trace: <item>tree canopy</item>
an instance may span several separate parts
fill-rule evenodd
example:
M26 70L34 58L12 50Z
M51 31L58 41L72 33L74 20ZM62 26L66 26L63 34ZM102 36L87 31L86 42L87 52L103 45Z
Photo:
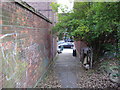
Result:
M108 51L114 48L116 51L117 54L120 46L120 26L120 2L75 2L74 4L74 8L72 12L65 13L59 14L58 15L58 21L59 21L53 29L54 32L58 32L58 35L60 35L64 32L69 32L69 35L74 37L75 40L79 40L87 42L88 46L92 47L94 51L94 52L97 56L104 53L106 51Z

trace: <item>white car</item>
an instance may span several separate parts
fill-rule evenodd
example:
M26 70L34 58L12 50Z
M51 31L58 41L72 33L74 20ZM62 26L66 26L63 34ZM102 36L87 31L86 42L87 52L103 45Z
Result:
M60 49L62 45L64 48L73 48L74 47L74 43L70 42L65 42L63 43L58 45L58 46Z
M61 40L56 43L59 45L65 43L65 41L63 40Z

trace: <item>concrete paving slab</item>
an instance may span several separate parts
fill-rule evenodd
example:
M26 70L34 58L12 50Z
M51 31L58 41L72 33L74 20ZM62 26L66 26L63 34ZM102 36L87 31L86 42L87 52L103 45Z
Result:
M58 58L55 63L55 68L54 69L56 70L54 70L56 73L60 81L62 88L78 88L77 83L77 72L78 72L80 68L80 64L79 60L72 56L73 49L64 49L61 54L59 54Z

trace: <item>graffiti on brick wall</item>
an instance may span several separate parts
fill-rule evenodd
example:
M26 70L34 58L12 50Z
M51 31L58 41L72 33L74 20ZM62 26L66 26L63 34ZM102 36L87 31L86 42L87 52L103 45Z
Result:
M17 33L10 33L8 34L2 35L0 38L1 43L0 44L0 52L2 56L1 58L2 60L2 68L3 74L5 78L4 79L8 80L6 81L15 80L12 78L14 78L19 75L23 72L25 67L26 67L27 63L24 61L20 61L19 58L19 53L17 39ZM4 42L5 38L10 37L12 37L10 36L14 37L14 41L10 41Z
M12 86L11 84L15 83L16 86L14 87L22 87L23 85L24 84L29 83L30 77L31 79L32 80L36 80L34 79L39 76L36 75L39 75L44 68L46 68L49 63L49 57L48 53L49 47L48 49L49 44L45 42L44 44L45 39L40 41L41 42L40 44L36 43L33 39L35 37L30 35L28 40L27 37L20 39L21 36L24 35L23 31L22 31L19 33L17 32L13 33L1 34L0 37L0 52L1 56L0 58L2 61L3 77L5 78L3 78L5 82L5 87L7 86L7 87ZM23 83L21 79L27 80ZM24 73L25 73L25 77L22 78L23 74ZM26 38L28 41L29 42L26 42ZM8 40L9 38L13 38L9 40ZM9 83L9 82L13 82L14 83ZM21 34L20 34L21 32L23 33ZM26 74L27 72L27 76ZM10 85L8 86L6 85ZM39 69L41 70L38 70Z
M41 51L41 56L39 52L40 45L36 43L34 43L31 41L30 45L28 47L24 47L24 44L21 42L26 42L19 39L18 38L18 33L6 33L8 34L1 35L0 38L0 51L2 63L2 67L3 71L2 69L3 76L4 78L2 79L6 80L7 83L4 84L12 86L9 84L8 83L12 81L14 82L15 81L17 86L15 87L18 87L18 81L19 83L19 87L21 83L20 81L21 77L23 74L23 72L28 73L28 75L31 75L33 73L34 78L35 76L34 77L35 71L34 73L35 69L37 69L40 64L40 60L41 61L46 58L44 55L43 56ZM13 37L14 39L10 41L6 41L8 37ZM45 52L47 51L42 51Z
M2 17L2 20L0 20L0 25L2 28L0 32L0 60L2 63L2 68L0 68L2 72L2 76L0 72L0 77L2 77L3 87L9 87L7 88L14 87L32 87L35 83L42 75L45 69L48 68L50 61L53 51L51 48L53 44L50 41L52 37L50 37L49 26L50 23L49 23L42 18L36 15L27 9L24 8L14 3L2 3L2 13L0 13L0 17ZM56 51L54 49L54 55Z

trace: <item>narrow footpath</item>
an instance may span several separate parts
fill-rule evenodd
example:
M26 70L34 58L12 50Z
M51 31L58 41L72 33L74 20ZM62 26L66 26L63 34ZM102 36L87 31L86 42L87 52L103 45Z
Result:
M62 53L60 55L59 53L59 58L56 60L55 65L55 71L57 74L58 79L60 80L61 86L63 88L78 88L77 83L77 74L79 71L81 67L79 66L81 66L79 61L74 57L72 55L72 49L64 49Z
M64 49L61 54L58 54L57 58L54 62L54 63L50 68L48 71L47 76L46 74L45 80L44 78L41 82L40 81L36 87L37 88L107 88L109 87L114 88L118 88L118 86L114 83L110 82L110 81L107 74L102 74L104 73L97 71L99 70L90 69L92 70L85 70L82 66L79 59L77 57L73 57L72 55L72 51L74 50L70 49Z

